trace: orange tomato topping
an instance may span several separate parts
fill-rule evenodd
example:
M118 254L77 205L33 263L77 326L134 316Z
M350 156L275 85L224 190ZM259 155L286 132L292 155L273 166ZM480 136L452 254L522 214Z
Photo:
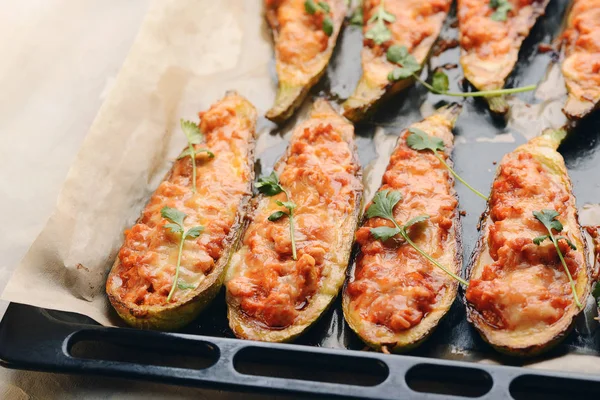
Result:
M348 284L347 293L350 297L350 306L359 312L364 320L383 326L394 332L406 330L416 325L432 310L445 293L449 279L443 272L418 253L414 248L396 237L385 242L373 239L370 228L382 226L394 227L391 222L381 218L371 218L356 232L356 240L360 247L360 252L357 258L354 279ZM458 204L452 184L453 180L448 171L430 151L415 151L406 144L407 131L400 138L384 175L380 190L398 190L404 197L394 209L394 218L401 224L419 215L426 214L430 216L429 220L411 228L409 233L413 241L427 253L451 269L456 263L455 258L457 245L456 237L453 233ZM427 128L428 132L445 140L446 149L452 149L452 135L449 127L436 131ZM449 153L439 152L444 159L448 159Z
M574 300L567 276L552 243L548 239L539 246L533 243L532 238L548 234L545 228L531 213L544 209L553 209L564 216L571 205L569 193L531 154L521 152L507 155L501 164L499 175L493 185L489 214L490 226L487 241L490 259L489 264L485 265L481 276L477 279L472 279L466 293L467 300L471 302L489 325L498 329L514 330L544 324L549 325L559 320ZM584 264L582 256L561 240L559 246L574 280ZM568 229L560 234L569 236Z
M363 186L358 178L359 166L353 155L353 126L329 110L320 112L316 109L307 121L295 129L284 165L278 168L280 184L289 192L292 201L297 205L294 214L297 261L292 259L289 218L285 217L273 223L267 219L273 212L285 209L277 205L275 201L286 201L285 194L261 198L243 239L242 249L233 257L242 256L230 266L230 271L235 271L235 277L226 283L229 295L233 296L244 314L271 328L284 328L292 324L319 289L328 290L322 286L333 268L345 268L348 256L340 253L340 235L348 232L339 232L339 225L356 211L358 191Z
M313 74L314 65L319 62L319 56L328 48L329 38L322 29L323 21L325 14L319 11L311 15L305 9L305 0L265 0L268 21L277 36L276 49L278 56L277 71L281 81L297 84L304 84ZM333 16L340 12L340 8L331 0L326 1L330 6Z
M197 285L210 273L223 253L227 238L237 218L243 198L249 196L249 182L252 176L248 159L254 133L255 113L251 105L238 95L229 95L205 112L199 113L201 120L200 127L206 138L206 143L196 145L196 149L207 148L215 154L214 159L203 153L197 155L197 192L192 194L192 166L189 156L175 162L168 176L159 186L150 199L137 223L125 232L125 241L118 255L119 264L108 279L115 281L110 285L116 287L121 301L139 305L161 305L166 303L166 299L173 284L180 237L164 227L169 221L161 217L161 208L166 207L176 208L188 215L184 222L186 230L193 226L201 225L206 228L197 239L186 240L183 248L179 279L187 284ZM190 294L190 290L176 290L171 301L177 301ZM241 113L242 107L251 108L251 112Z
M600 100L600 0L575 0L568 21L568 25L563 35L567 57L563 64L563 73L570 91L578 97L595 102Z

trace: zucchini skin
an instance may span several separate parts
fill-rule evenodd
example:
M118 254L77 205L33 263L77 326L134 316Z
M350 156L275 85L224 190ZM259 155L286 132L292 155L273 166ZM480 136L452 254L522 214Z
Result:
M398 332L392 332L386 327L364 320L357 309L353 306L351 296L348 290L348 285L356 276L358 258L360 254L360 246L356 243L353 260L349 273L349 278L345 284L342 302L343 312L347 323L365 344L378 351L383 351L383 348L392 353L403 353L419 346L432 334L441 320L448 311L456 298L459 284L453 278L445 276L445 283L446 291L441 299L436 302L433 311L427 313L419 323L405 330ZM454 176L447 171L447 179L449 183L449 194L456 199L456 205L453 214L451 231L453 235L454 253L452 265L444 265L459 276L463 263L462 239L460 215L458 211L458 197L454 187ZM459 104L452 104L439 110L432 116L421 122L420 127L424 129L423 124L430 124L430 128L436 127L451 130L462 108ZM451 154L453 147L446 145L445 152L448 156L447 163L452 166ZM364 217L361 226L367 222L368 218ZM399 144L403 139L403 134L398 139ZM397 207L403 207L401 201ZM387 170L393 165L389 163ZM424 263L429 262L423 258ZM449 131L447 135L453 135ZM403 260L397 260L400 264Z
M520 47L539 17L543 15L550 0L532 1L531 5L525 5L517 10L517 16L515 10L509 11L505 24L511 29L504 34L513 35L512 44L506 54L500 54L495 57L478 57L477 48L469 50L465 48L467 44L474 41L468 36L469 28L477 30L482 23L480 18L484 18L491 27L502 22L492 20L491 16L494 11L489 5L489 0L458 0L457 14L459 18L459 41L461 45L460 63L463 69L465 78L479 91L503 89L507 78L516 64ZM504 95L485 97L491 111L496 114L506 114L509 110L509 106ZM499 43L506 36L496 37L487 32L475 31L480 35L490 35L480 40L487 44L497 39ZM471 20L476 22L475 27L468 25Z
M548 351L561 342L573 329L577 315L582 311L572 302L561 318L538 335L529 335L509 340L499 335L497 330L490 326L476 308L467 298L467 290L463 295L463 301L466 307L468 320L478 331L481 337L497 351L504 354L517 357L532 357ZM565 227L573 228L573 220L576 226L574 230L579 234L576 240L578 249L583 255L583 269L574 280L576 284L578 296L584 306L590 291L590 286L592 269L589 262L589 251L587 243L583 235L583 229L578 221L578 212L575 206L575 198L572 192L572 184L567 172L563 158L556 150L567 133L563 131L547 130L540 136L536 137L507 155L523 153L531 154L546 167L551 169L561 180L570 197L572 216L571 221L564 223ZM485 265L479 260L486 251L489 234L490 212L490 201L480 219L479 228L480 235L476 246L470 258L467 271L470 281ZM503 159L499 166L494 181L499 177Z
M370 39L365 39L361 53L362 65L362 75L358 84L352 95L343 104L344 116L356 124L373 113L384 102L414 83L414 78L410 77L393 82L388 82L387 75L395 66L386 60L385 52L390 45L406 46L422 68L428 60L435 42L439 35L450 8L451 1L446 1L443 9L421 18L428 20L434 20L435 24L433 32L416 44L409 43L393 38L379 46L370 47ZM410 7L417 14L429 1L386 0L385 4L386 10L395 15L395 8L405 9ZM397 30L410 30L412 25L404 26L399 14L395 22L388 26L395 25ZM365 23L363 29L363 34L369 30L369 25ZM369 15L368 10L363 9L366 22ZM380 68L385 68L385 74L381 74ZM365 2L373 7L372 2ZM411 24L416 21L407 21Z
M249 172L245 195L241 196L234 222L223 242L223 250L221 255L215 263L214 267L197 288L193 289L193 296L187 298L182 301L174 301L167 305L139 305L124 301L118 293L118 289L111 277L117 274L121 264L120 258L117 257L107 279L106 286L106 291L111 304L121 318L130 326L141 329L164 330L177 330L192 322L209 305L219 292L223 283L228 262L237 247L245 226L244 222L251 198L254 175L254 159L256 111L253 105L235 92L228 92L222 102L230 98L239 100L241 116L252 121L252 133L245 162ZM176 167L176 162L162 181L169 180Z
M285 67L277 46L280 39L279 29L280 25L277 16L277 6L266 6L266 19L272 31L275 48L276 67L279 80L277 92L273 107L266 112L266 118L278 124L282 124L291 117L302 103L313 86L317 84L326 71L330 59L343 26L343 22L347 11L347 3L343 0L330 0L330 4L334 29L332 34L328 39L327 48L319 54L317 63L307 72L302 71L296 67L293 79L287 79L282 76L282 71ZM281 3L302 3L304 1L294 0L282 0ZM305 12L303 3L301 12Z
M346 276L345 272L351 255L354 232L358 224L362 207L362 170L359 163L356 145L353 140L349 143L352 156L352 163L357 167L354 176L356 186L352 191L355 201L355 206L350 214L348 214L342 228L336 232L337 237L342 237L339 241L339 248L330 249L330 253L336 251L341 255L339 265L331 265L332 270L326 280L320 279L319 290L308 299L306 307L302 309L293 324L283 328L271 328L261 321L255 319L243 311L238 298L231 293L230 282L241 274L238 270L244 262L244 257L248 249L243 238L237 253L231 258L226 278L226 298L228 309L227 313L230 327L237 338L270 342L289 342L294 340L319 320L332 303L342 286ZM306 122L310 121L315 113L320 114L329 114L353 131L353 126L337 114L325 100L320 99L315 102L310 118ZM250 225L257 221L257 215L260 208L269 198L260 193L252 201L252 211L247 214L246 223ZM274 171L281 171L291 155L290 150L293 144L293 138L287 150L274 167ZM304 130L304 124L300 124L294 131ZM253 229L249 227L246 231L247 235ZM323 292L322 287L327 287L329 291Z

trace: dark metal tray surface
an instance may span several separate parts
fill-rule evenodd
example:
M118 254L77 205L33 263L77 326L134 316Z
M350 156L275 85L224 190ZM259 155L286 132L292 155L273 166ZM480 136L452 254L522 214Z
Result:
M0 325L0 357L4 367L75 373L90 373L231 390L377 399L464 397L535 399L579 398L585 395L600 394L600 376L523 368L530 361L499 355L481 339L467 321L461 293L434 333L421 347L404 355L390 355L364 351L365 347L344 322L339 299L311 329L294 344L270 344L235 339L228 327L224 297L222 292L209 308L194 322L179 333L141 331L125 328L104 328L85 316L15 304L10 305ZM477 188L488 191L498 161L526 139L503 120L491 115L483 101L476 99L459 100L465 106L455 128L456 144L454 159L457 171ZM565 157L579 205L600 202L600 113L596 113L575 126L559 150ZM411 123L421 119L420 105L439 106L451 99L429 93L418 84L401 93L381 108L373 117L356 127L359 156L367 172L377 156L374 138L376 126L384 127L386 135L396 135ZM554 0L523 45L518 65L507 84L511 87L539 83L557 54L538 51L538 44L551 42L558 33L569 1ZM359 78L361 35L359 27L346 26L326 75L311 94L326 97L339 103L350 94ZM571 354L598 355L600 350L600 332L593 301L590 297L585 312L579 316L574 331L558 347L533 362ZM477 222L486 204L457 183L461 209L468 213L462 218L465 261L469 259L477 238ZM273 140L276 144L259 154L257 172L268 172L285 148L287 141ZM432 59L430 68L458 61L459 48L450 48ZM455 18L450 17L441 36L445 41L457 38ZM464 89L460 68L447 70L455 90ZM526 104L540 103L530 91L516 96ZM282 132L268 122L260 121L274 138ZM511 134L514 141L498 140L500 134ZM475 362L483 359L492 360L504 366ZM531 137L541 132L527 132Z

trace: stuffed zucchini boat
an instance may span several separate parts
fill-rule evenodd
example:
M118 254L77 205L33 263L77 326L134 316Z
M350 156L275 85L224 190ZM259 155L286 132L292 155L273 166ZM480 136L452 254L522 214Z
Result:
M375 203L380 195L389 196L396 192L402 196L396 206L392 208L394 219L400 224L426 214L429 218L408 228L407 235L425 252L453 273L459 275L462 268L462 253L460 220L457 195L454 189L454 179L447 169L431 151L418 151L409 146L409 132L418 129L437 139L443 140L444 148L439 154L450 166L453 143L452 127L461 109L457 104L441 109L436 113L401 133L383 178L381 186L367 209L367 216L356 234L358 252L343 294L343 310L346 321L364 342L374 349L398 353L416 347L430 335L455 300L459 282L439 268L421 254L398 234L386 239L376 238L376 229L394 229L389 220L377 217L369 218L370 208L383 206Z
M565 59L562 64L562 70L568 92L568 98L563 110L569 119L580 119L598 107L600 103L600 0L574 0L568 17L565 31L563 35L563 46Z
M479 91L497 90L503 88L506 80L513 69L518 59L518 54L522 43L539 17L544 13L549 0L458 0L459 40L461 48L460 62L466 79ZM502 114L508 112L508 104L503 95L485 97L492 112Z
M353 125L336 113L326 101L321 99L316 101L308 119L295 128L287 152L277 164L271 175L258 181L257 186L262 193L254 199L255 207L249 218L249 223L240 248L233 256L228 269L226 281L229 325L238 338L274 342L289 342L301 334L319 318L337 295L344 281L355 231L358 223L363 189L361 178L361 171L356 153Z
M486 341L499 351L516 356L532 356L547 350L566 336L570 330L577 315L582 310L589 292L591 269L587 255L587 245L582 232L570 180L562 157L556 150L566 132L548 130L505 156L501 162L493 186L488 206L481 219L479 240L468 267L470 283L465 295L468 317Z
M346 0L265 0L266 18L272 30L275 48L276 69L279 82L274 106L266 114L267 118L277 123L281 123L288 119L301 104L311 88L317 83L326 70L342 26L347 10Z
M208 111L199 113L201 124L181 122L189 144L151 197L136 224L125 232L125 239L107 279L106 289L110 302L123 320L132 326L145 329L174 330L188 324L208 305L218 292L223 282L225 269L242 231L244 218L252 193L256 110L246 99L234 93L228 93L223 99L212 105Z
M397 66L386 58L387 49L393 45L405 47L408 53L413 55L417 62L422 66L426 61L446 19L452 0L365 0L363 4L364 25L363 27L364 37L361 55L362 76L354 92L343 105L345 117L355 122L360 121L384 99L406 88L414 82L414 78L410 77L392 82L387 77Z

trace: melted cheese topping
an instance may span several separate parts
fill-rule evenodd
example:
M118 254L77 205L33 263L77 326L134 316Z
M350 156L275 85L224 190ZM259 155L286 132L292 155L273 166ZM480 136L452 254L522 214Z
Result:
M134 305L164 305L173 284L180 237L164 227L169 221L161 217L161 208L166 207L176 208L188 215L184 220L185 230L201 224L205 229L198 238L185 240L182 254L179 278L179 282L192 287L185 289L177 288L170 302L177 302L189 296L192 288L198 286L214 268L224 251L226 240L237 218L244 198L250 196L249 185L252 174L248 164L256 116L252 105L238 95L229 95L205 112L199 114L201 120L200 127L206 138L206 143L195 145L197 149L206 148L213 152L216 157L210 158L204 153L198 154L196 159L197 171L197 193L191 193L192 162L189 156L175 162L167 178L159 186L150 199L137 223L125 232L125 241L118 255L118 264L109 277L109 285L116 287L120 300Z
M569 92L577 98L584 99L595 103L600 101L600 0L575 0L568 21L567 28L564 33L566 59L563 63L562 69Z
M382 242L373 238L369 229L381 226L393 227L391 222L381 218L371 218L356 232L356 240L360 247L353 281L348 284L347 293L350 297L350 307L354 312L358 312L363 320L386 327L394 333L406 330L418 324L436 305L443 296L452 280L442 271L418 253L413 247L397 238ZM404 197L394 209L394 218L401 224L419 215L428 214L430 219L411 228L409 233L413 241L427 253L451 271L457 272L460 267L456 262L457 244L454 233L458 202L452 185L453 180L448 171L430 151L416 151L407 146L406 138L410 133L406 132L400 137L384 176L380 190L398 190ZM439 153L447 161L452 148L451 124L447 119L433 125L426 120L413 126L444 140L447 153Z
M305 9L305 0L265 0L267 11L267 18L276 35L277 71L280 81L285 82L291 86L300 86L308 84L309 80L322 68L323 58L329 46L333 47L334 44L322 29L323 21L325 15L322 11L311 15ZM343 18L344 6L340 4L340 0L324 0L330 7L333 21Z
M297 204L294 214L297 261L292 260L289 218L285 217L273 223L267 219L273 212L285 209L277 205L275 201L286 201L284 193L271 197L261 197L243 239L243 246L233 258L228 274L227 288L229 297L242 313L269 328L283 328L292 325L317 292L335 292L339 290L328 283L328 277L345 270L348 260L351 237L340 228L356 210L359 193L362 185L358 176L359 166L354 157L353 126L338 116L326 103L317 103L309 119L295 129L288 150L287 159L277 167L281 184L289 193L293 202ZM345 244L343 237L349 238Z
M520 47L524 39L529 33L538 16L543 14L547 0L509 0L512 6L512 10L508 12L506 21L495 21L490 17L496 10L490 6L490 0L458 0L458 7L457 11L460 35L459 39L462 50L461 57L461 62L466 78L479 90L490 90L502 88L507 77L512 70L517 60Z
M362 53L362 64L363 72L370 81L384 86L390 83L387 78L390 71L396 66L386 60L386 51L392 45L405 46L420 64L424 62L431 47L437 38L450 7L452 0L385 0L384 9L396 17L395 23L385 23L392 33L392 39L380 45L369 39L365 38ZM379 8L381 0L365 0L363 7L365 25L363 30L364 34L376 25L375 21L369 23L368 21Z
M531 213L543 209L554 209L561 215L557 218L564 222L569 210L575 207L567 190L558 178L528 152L509 153L501 163L499 174L493 185L489 214L487 244L489 260L484 267L480 277L471 280L466 293L467 300L472 303L488 325L497 329L513 331L550 325L558 321L574 301L568 279L554 246L548 239L539 246L531 242L534 237L548 234L545 228ZM579 273L585 273L585 262L581 253L573 250L561 239L559 246L572 276L575 281ZM575 241L574 233L566 226L561 234Z

